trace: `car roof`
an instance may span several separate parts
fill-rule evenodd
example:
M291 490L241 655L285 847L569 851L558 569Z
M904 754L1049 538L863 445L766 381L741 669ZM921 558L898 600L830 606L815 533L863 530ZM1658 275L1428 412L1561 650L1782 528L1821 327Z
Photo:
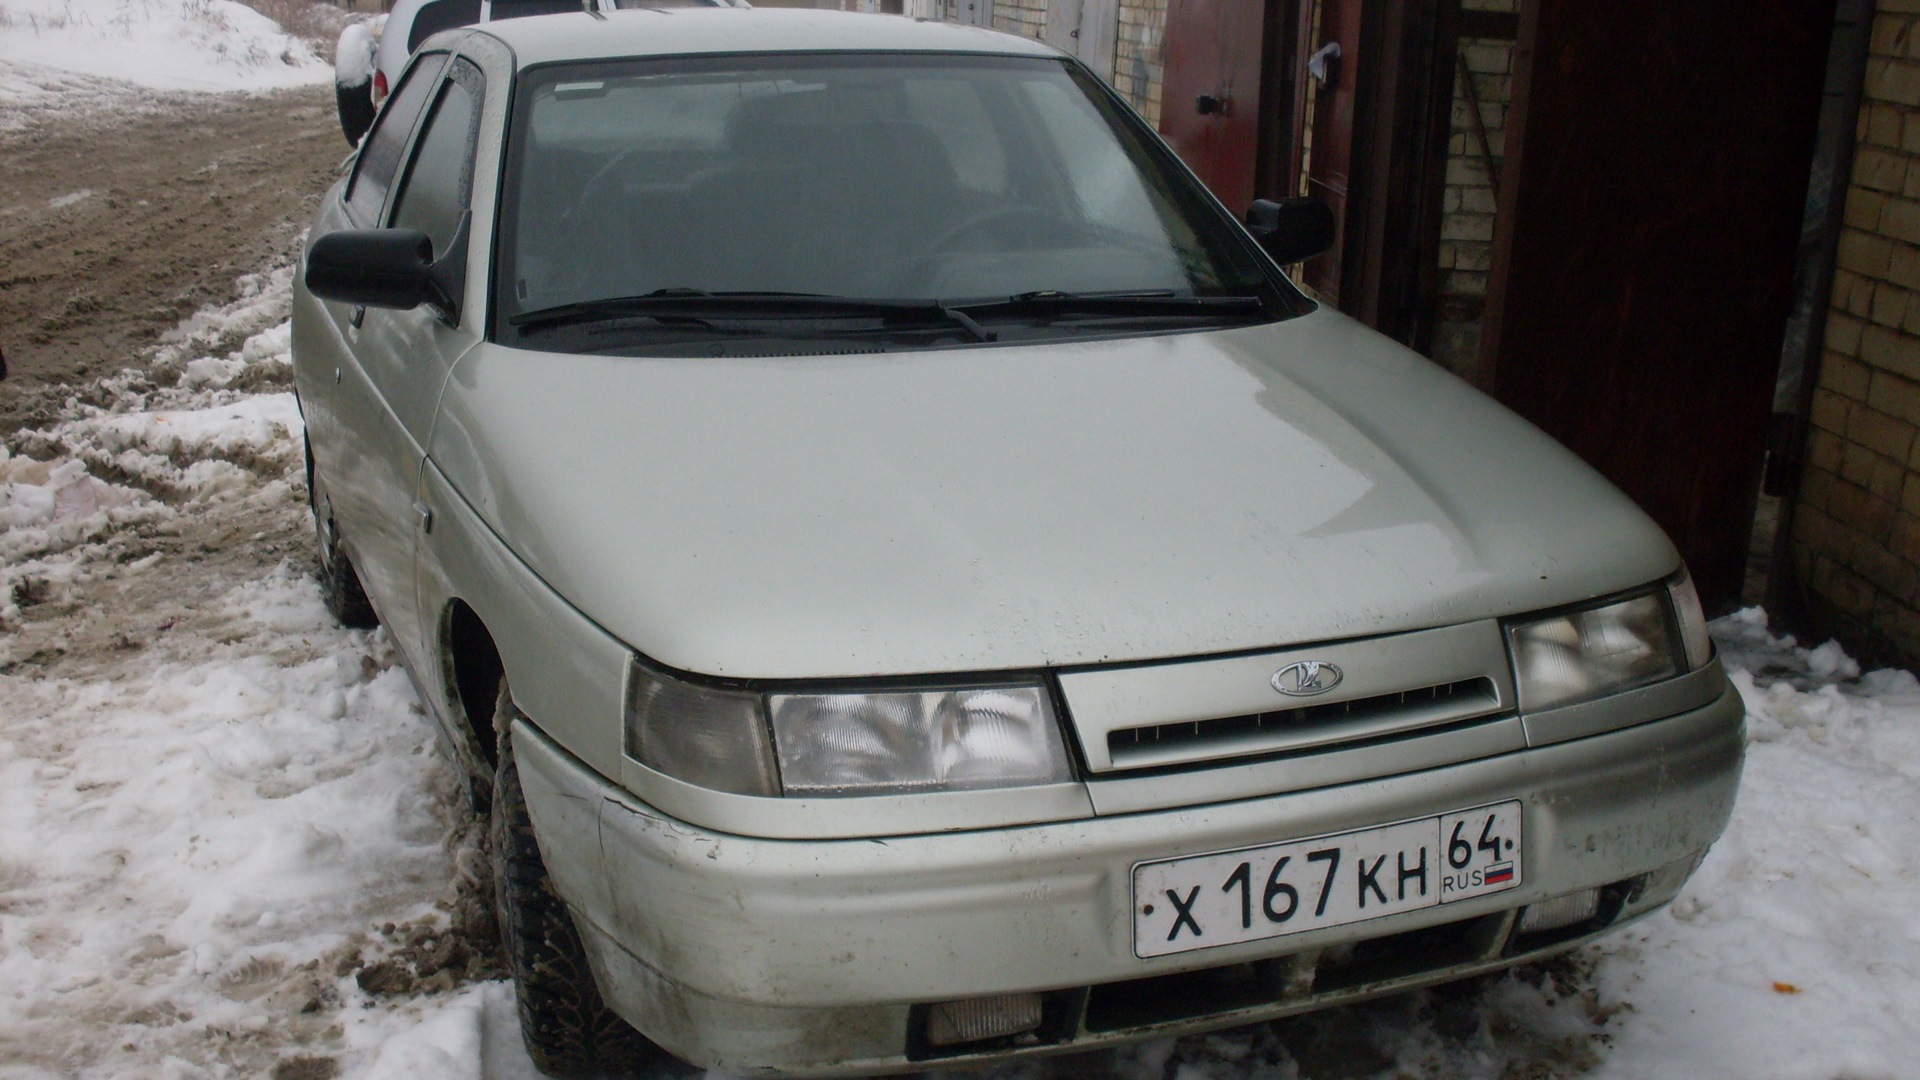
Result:
M900 51L1053 57L1064 55L1051 47L1022 37L981 28L918 20L896 15L863 14L817 9L676 8L609 10L602 20L584 12L495 21L472 28L504 42L513 52L519 69L557 61L656 56L773 53Z

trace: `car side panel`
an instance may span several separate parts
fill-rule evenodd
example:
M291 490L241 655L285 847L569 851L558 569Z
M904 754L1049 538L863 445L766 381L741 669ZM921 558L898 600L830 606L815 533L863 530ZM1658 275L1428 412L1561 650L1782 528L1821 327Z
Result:
M415 543L426 521L414 507L434 400L454 359L474 340L471 331L448 327L424 309L396 312L369 309L355 347L341 363L342 381L335 391L340 424L352 437L339 440L339 468L328 471L334 485L333 506L362 582L398 646L417 670L429 639L416 600L413 577Z
M315 468L314 506L323 518L331 512L328 503L331 478L340 476L340 429L334 402L335 374L346 361L352 334L357 333L350 325L349 307L322 301L301 288L295 288L292 307L292 352L296 391ZM316 237L332 231L352 227L346 216L342 199L344 180L327 192L309 235Z
M434 507L435 525L420 547L422 607L444 615L456 598L471 607L492 635L517 705L545 734L604 777L620 776L625 677L631 654L627 648L572 607L516 557L429 460L421 477L426 501ZM452 687L443 650L435 650L435 674L420 681L438 687ZM564 836L542 833L543 843L592 843L591 834Z

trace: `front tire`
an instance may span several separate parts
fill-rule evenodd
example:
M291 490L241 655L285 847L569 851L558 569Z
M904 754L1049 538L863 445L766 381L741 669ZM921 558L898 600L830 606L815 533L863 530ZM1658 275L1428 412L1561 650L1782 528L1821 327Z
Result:
M519 780L511 735L513 721L519 714L503 681L499 694L494 723L499 746L489 818L489 836L498 924L505 957L513 978L524 1043L536 1067L550 1076L577 1076L638 1069L667 1059L663 1053L605 1005L589 968L581 940L564 901L556 894L542 858Z

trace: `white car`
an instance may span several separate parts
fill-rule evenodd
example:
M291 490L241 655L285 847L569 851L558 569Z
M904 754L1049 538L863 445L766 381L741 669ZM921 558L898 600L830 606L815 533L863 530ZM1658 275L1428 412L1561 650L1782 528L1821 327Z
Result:
M336 44L335 79L339 119L348 142L357 145L412 53L432 34L445 30L497 20L582 11L588 7L608 11L631 8L664 8L681 6L750 7L746 0L398 0L386 15L350 21Z
M497 907L530 1052L550 1072L589 1072L659 1051L732 1074L870 1074L1040 1054L1247 1023L1491 971L1593 939L1670 902L1728 821L1743 758L1742 702L1722 672L1681 557L1645 514L1573 454L1441 368L1300 293L1281 270L1331 243L1332 215L1311 200L1255 204L1250 234L1090 70L1047 45L978 28L824 11L674 9L499 20L427 39L313 225L291 318L323 580L338 615L382 621L490 815Z

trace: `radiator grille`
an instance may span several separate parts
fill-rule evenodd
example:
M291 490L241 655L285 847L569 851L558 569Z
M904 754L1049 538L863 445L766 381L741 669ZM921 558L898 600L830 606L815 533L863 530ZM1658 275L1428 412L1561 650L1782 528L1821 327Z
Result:
M1499 697L1491 678L1480 677L1382 694L1257 713L1114 730L1108 733L1108 751L1115 768L1137 768L1176 762L1306 749L1379 738L1484 716L1500 711Z

